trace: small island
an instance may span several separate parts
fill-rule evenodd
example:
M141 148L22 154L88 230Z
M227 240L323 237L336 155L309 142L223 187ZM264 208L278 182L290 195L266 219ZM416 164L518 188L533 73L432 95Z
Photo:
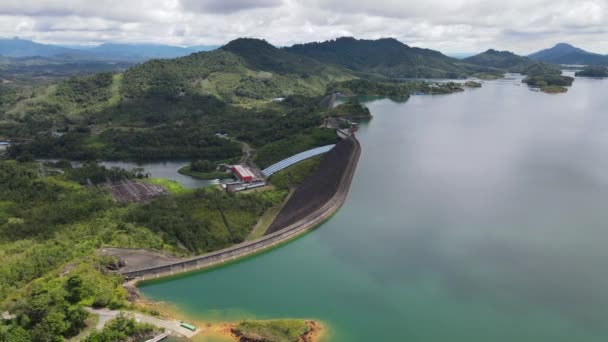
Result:
M540 87L540 90L545 93L552 94L566 93L568 90L567 88L559 86L554 86L550 85L548 86L544 86Z
M474 81L468 81L464 83L465 88L466 87L473 88L480 88L482 87L482 83Z
M493 73L487 72L483 72L485 73L477 73L472 76L481 80L495 80L500 79L504 77L504 73L500 72Z
M592 77L601 78L608 77L608 67L600 66L587 66L582 70L575 73L576 78L577 77Z
M179 173L185 175L195 178L203 180L208 180L223 179L230 178L231 174L227 172L220 171L217 169L217 165L207 160L194 160L190 164L183 167L178 170Z
M231 329L231 333L240 341L252 341L293 342L317 341L322 329L320 324L314 321L296 320L276 320L274 321L243 321L239 323Z
M532 87L535 87L546 93L555 94L560 93L564 93L568 91L567 86L571 86L574 81L574 77L565 76L558 74L540 74L538 75L531 75L525 78L523 82Z

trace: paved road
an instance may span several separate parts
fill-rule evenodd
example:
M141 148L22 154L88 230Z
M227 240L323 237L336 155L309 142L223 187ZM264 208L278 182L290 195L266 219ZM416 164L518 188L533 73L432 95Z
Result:
M180 321L174 320L166 320L138 313L130 312L125 312L132 316L139 322L148 323L158 327L170 330L188 338L190 338L200 332L200 328L194 332L180 326ZM101 330L107 322L115 318L121 311L117 310L85 308L88 312L99 316L99 321L96 327L97 330Z

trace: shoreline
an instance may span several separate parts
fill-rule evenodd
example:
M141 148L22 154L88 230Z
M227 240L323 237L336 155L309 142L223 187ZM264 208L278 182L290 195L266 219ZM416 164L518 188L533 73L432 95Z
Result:
M126 272L118 272L128 279L126 286L135 288L141 282L164 278L207 269L219 266L258 254L283 244L317 227L333 216L346 200L361 152L360 142L354 136L348 139L354 139L355 145L343 174L337 192L322 207L305 217L292 224L280 230L252 241L248 241L225 249L190 258L182 259L173 263L154 267L138 269Z
M115 310L126 312L139 318L145 318L147 322L161 328L168 329L175 336L181 336L192 342L206 340L210 338L214 340L219 339L223 341L229 342L251 341L249 340L242 340L235 330L239 323L246 321L262 323L267 322L275 322L295 320L306 323L309 328L308 332L300 336L299 342L318 342L325 341L331 334L331 330L326 322L317 319L307 318L286 318L284 317L273 319L264 318L259 320L254 317L250 317L236 320L229 319L225 320L218 320L203 316L192 315L188 314L171 304L164 302L159 302L146 299L144 296L140 296L133 303L131 308L123 310ZM187 322L194 325L197 329L193 332L179 327L173 329L174 322ZM98 315L106 311L112 311L107 309L92 309L90 308L86 310L93 314ZM151 312L156 312L156 314L151 314Z

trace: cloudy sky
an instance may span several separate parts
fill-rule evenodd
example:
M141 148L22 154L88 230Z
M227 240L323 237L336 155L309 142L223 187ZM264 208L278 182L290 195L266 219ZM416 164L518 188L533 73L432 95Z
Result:
M39 42L75 45L108 42L139 42L181 45L211 45L222 44L232 39L245 36L263 38L276 45L289 45L293 43L324 40L341 36L354 36L360 38L394 37L410 45L437 49L447 53L480 51L489 48L506 49L520 53L528 53L564 41L595 52L608 53L608 0L0 0L0 36L32 39Z

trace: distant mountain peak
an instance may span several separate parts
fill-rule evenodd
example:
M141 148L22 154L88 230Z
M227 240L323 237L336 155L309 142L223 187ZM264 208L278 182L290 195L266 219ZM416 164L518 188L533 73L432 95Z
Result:
M554 48L567 48L578 49L572 45L568 43L566 43L560 42L555 45Z
M514 53L506 50L502 51L494 49L489 49L483 53L486 54L497 55L514 56L518 56Z
M243 48L251 48L271 50L276 50L277 48L264 39L252 38L239 38L234 40L233 40L228 43L221 48L224 50L230 51L235 50L239 50Z
M604 56L596 53L589 52L564 42L560 42L551 48L545 49L529 55L530 58L541 61L562 64L587 64L608 65L608 56Z

